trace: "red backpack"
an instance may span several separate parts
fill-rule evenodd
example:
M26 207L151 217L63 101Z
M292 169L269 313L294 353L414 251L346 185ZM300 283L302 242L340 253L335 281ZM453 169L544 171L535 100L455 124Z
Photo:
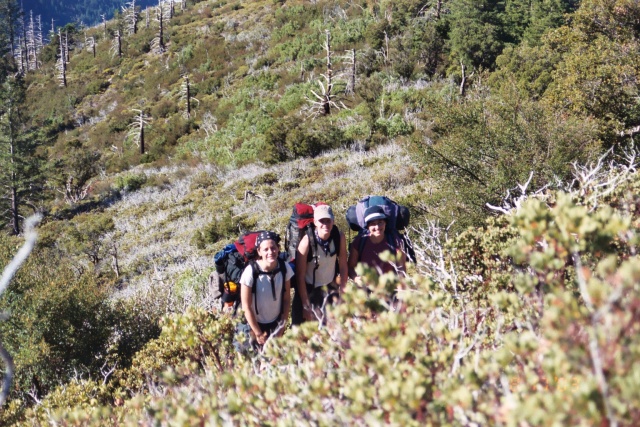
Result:
M298 246L303 236L307 235L309 241L314 243L309 245L308 261L315 260L317 269L318 263L318 245L315 237L314 214L314 210L315 206L326 205L323 201L312 205L301 203L296 203L285 232L285 248L288 254L288 261L294 262ZM339 255L340 247L340 233L335 223L331 233L330 239L332 239L335 252L331 251L330 255Z
M283 293L286 274L285 262L281 257L278 267L275 271L269 273L261 271L257 264L257 249L256 242L257 238L264 230L243 233L238 239L224 248L216 254L214 258L216 269L216 277L210 279L210 285L214 287L213 282L217 281L217 285L220 296L222 306L232 306L235 314L240 303L240 279L243 272L247 265L252 264L254 285L251 289L254 295L257 287L255 283L258 277L263 274L270 275L272 279L275 274L282 273L283 281Z

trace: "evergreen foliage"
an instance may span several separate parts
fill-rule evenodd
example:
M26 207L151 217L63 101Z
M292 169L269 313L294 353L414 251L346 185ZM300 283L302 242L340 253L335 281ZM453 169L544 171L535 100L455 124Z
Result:
M23 79L20 75L6 77L0 88L0 213L0 226L9 228L13 234L18 234L21 230L21 223L25 208L38 209L38 203L43 197L43 178L40 170L42 160L36 151L42 137L32 126L28 118L25 102L25 91Z

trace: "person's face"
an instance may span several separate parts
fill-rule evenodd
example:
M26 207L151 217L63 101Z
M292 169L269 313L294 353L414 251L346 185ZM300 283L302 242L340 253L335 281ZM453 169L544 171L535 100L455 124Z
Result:
M368 223L367 227L371 236L379 236L384 235L384 234L386 227L386 221L382 219L377 219L379 220L373 220Z
M332 229L334 222L331 218L325 218L314 221L319 237L325 240L328 238Z
M279 253L279 249L278 246L274 240L265 240L260 243L258 250L259 255L264 261L271 262L276 261Z

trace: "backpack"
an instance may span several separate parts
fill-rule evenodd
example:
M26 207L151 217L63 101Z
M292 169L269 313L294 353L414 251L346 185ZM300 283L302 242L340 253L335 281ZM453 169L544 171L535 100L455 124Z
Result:
M283 286L286 275L286 268L284 259L280 258L278 268L272 272L267 272L261 271L257 263L257 252L256 241L258 236L263 230L243 234L234 242L227 245L214 256L214 260L216 271L212 273L209 279L209 284L216 298L220 298L221 302L221 307L233 307L233 314L235 314L240 303L240 279L243 272L247 265L251 264L253 269L253 277L254 285L259 276L265 274L270 276L270 280L273 286L273 278L277 272L281 272L283 276ZM257 286L253 286L251 291L255 294Z
M401 241L401 249L407 256L410 261L416 263L416 257L413 245L408 237L404 234L399 232L408 228L410 220L410 212L408 208L399 204L385 196L376 196L370 195L362 199L355 205L351 206L347 209L346 218L351 230L358 232L358 236L361 236L359 251L360 257L368 235L368 231L364 219L364 212L368 207L377 205L381 206L388 219L385 232L388 242L392 248L397 249L396 241Z
M310 246L308 254L308 262L314 260L316 270L319 266L318 261L318 244L315 237L314 214L314 210L315 206L324 205L323 201L313 205L301 203L296 203L285 232L285 245L288 255L289 262L294 262L298 246L304 234L308 237L309 242L313 242ZM334 223L330 237L334 248L329 255L334 255L339 256L340 250L340 231ZM338 271L337 258L336 259L336 272ZM315 269L314 271L314 283L315 281Z

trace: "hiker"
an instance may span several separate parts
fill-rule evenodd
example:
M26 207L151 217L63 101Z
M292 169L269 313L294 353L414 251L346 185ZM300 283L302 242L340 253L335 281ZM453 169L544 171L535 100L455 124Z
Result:
M367 234L359 234L354 240L351 245L348 260L349 277L354 280L357 284L362 284L362 278L356 274L355 268L360 261L375 269L381 274L389 272L395 272L398 274L405 274L406 270L406 255L401 249L404 243L395 235L389 234L385 234L387 225L388 218L381 205L374 205L367 208L364 212L364 222L366 225ZM395 252L398 257L396 263L386 262L381 260L378 255L386 251ZM395 240L392 242L389 241L390 238Z
M330 297L328 302L332 303L336 301L345 288L348 278L346 237L334 224L334 213L329 205L317 205L314 209L313 216L314 230L312 234L305 234L298 245L295 258L296 274L296 290L292 310L292 324L296 325L306 321L315 320L317 312L322 309L326 296ZM315 257L310 256L310 252L316 253Z
M240 277L242 307L251 331L252 338L260 345L264 344L269 336L275 332L277 337L282 335L288 319L290 308L290 280L294 273L290 266L279 257L279 246L280 238L275 232L263 231L256 237L256 246L258 259L248 264Z

